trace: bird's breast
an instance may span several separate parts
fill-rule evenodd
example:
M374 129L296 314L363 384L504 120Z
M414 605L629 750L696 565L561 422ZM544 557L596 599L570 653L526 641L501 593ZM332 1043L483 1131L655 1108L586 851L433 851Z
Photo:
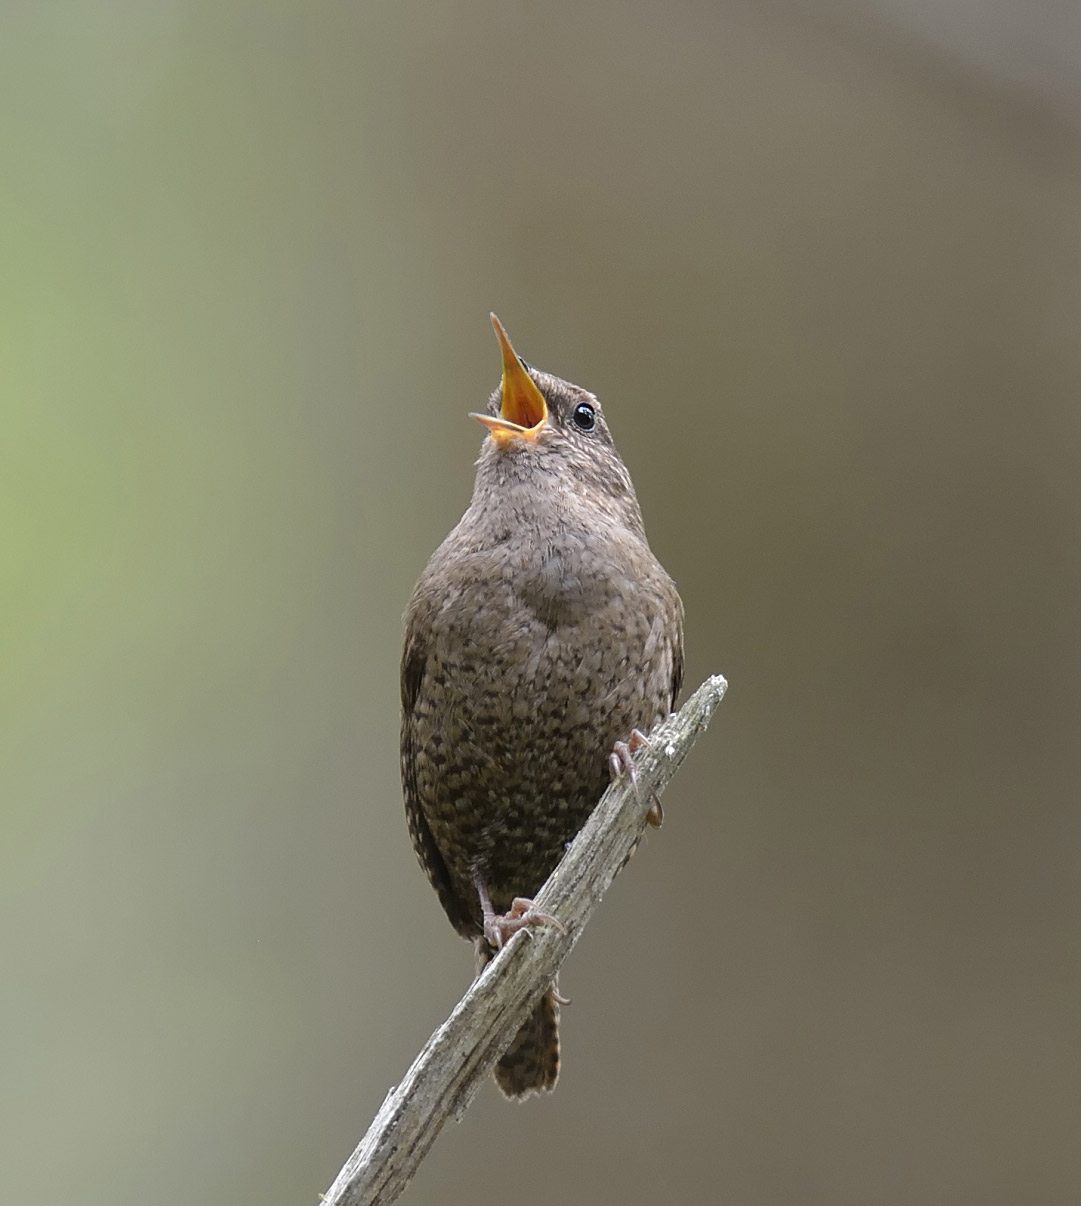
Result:
M522 607L535 615L550 630L579 627L606 611L618 600L632 597L636 584L632 567L606 542L565 532L558 539L532 545L518 558L509 579L515 597Z

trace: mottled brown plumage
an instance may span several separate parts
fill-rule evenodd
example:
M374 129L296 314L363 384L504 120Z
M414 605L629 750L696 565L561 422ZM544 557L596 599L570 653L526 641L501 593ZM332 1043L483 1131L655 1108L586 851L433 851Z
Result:
M519 362L494 316L504 355L504 378L480 419L491 429L481 450L472 500L462 519L431 558L409 602L402 666L402 777L413 847L456 931L476 942L480 967L508 932L541 919L522 904L518 920L486 917L481 903L486 892L496 914L508 914L516 897L529 898L540 888L601 796L609 780L612 748L636 729L646 732L672 709L682 676L682 607L674 585L649 549L632 483L611 439L597 399L586 390ZM511 1098L554 1087L558 1072L558 998L552 986L495 1071L498 1085Z

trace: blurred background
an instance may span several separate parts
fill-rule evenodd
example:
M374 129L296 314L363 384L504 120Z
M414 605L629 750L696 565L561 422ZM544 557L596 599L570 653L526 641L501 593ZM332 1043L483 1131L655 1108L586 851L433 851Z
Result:
M564 970L564 1075L551 1099L509 1106L490 1085L436 1144L406 1200L430 1203L1075 1203L1081 1190L1081 856L1078 609L1081 602L1081 8L1053 1L564 3L7 2L0 17L0 399L0 1199L126 1204L317 1203L392 1085L468 984L473 964L411 854L397 777L400 617L417 574L468 501L481 431L467 418L499 380L492 308L528 360L597 391L637 486L654 550L679 583L687 610L687 685L722 671L730 694L665 800L667 819L620 878Z

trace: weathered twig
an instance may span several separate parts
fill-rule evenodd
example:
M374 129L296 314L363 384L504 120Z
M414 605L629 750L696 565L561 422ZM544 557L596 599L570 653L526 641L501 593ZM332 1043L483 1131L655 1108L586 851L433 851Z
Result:
M490 963L421 1051L400 1085L389 1092L368 1131L323 1198L331 1206L369 1206L391 1203L408 1183L448 1117L459 1117L540 996L546 991L592 913L641 838L653 800L666 788L697 736L707 726L727 687L724 678L714 675L697 690L678 713L671 716L651 734L649 744L635 758L637 789L625 776L610 787L535 900L539 910L559 917L564 929L549 925L518 932Z

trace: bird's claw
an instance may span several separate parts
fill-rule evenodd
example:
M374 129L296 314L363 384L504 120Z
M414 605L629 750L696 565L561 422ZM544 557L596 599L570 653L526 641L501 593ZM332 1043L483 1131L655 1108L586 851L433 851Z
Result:
M634 752L643 747L650 747L649 738L638 729L633 729L627 742L617 741L609 758L609 767L612 780L616 782L625 772L634 788L636 798L641 801L636 768L633 759ZM654 828L660 828L663 822L663 810L659 796L654 788L649 788L652 799L647 815L647 823Z
M553 981L549 991L552 999L555 1003L561 1006L567 1006L572 1003L571 999L562 996L558 990L558 981Z

